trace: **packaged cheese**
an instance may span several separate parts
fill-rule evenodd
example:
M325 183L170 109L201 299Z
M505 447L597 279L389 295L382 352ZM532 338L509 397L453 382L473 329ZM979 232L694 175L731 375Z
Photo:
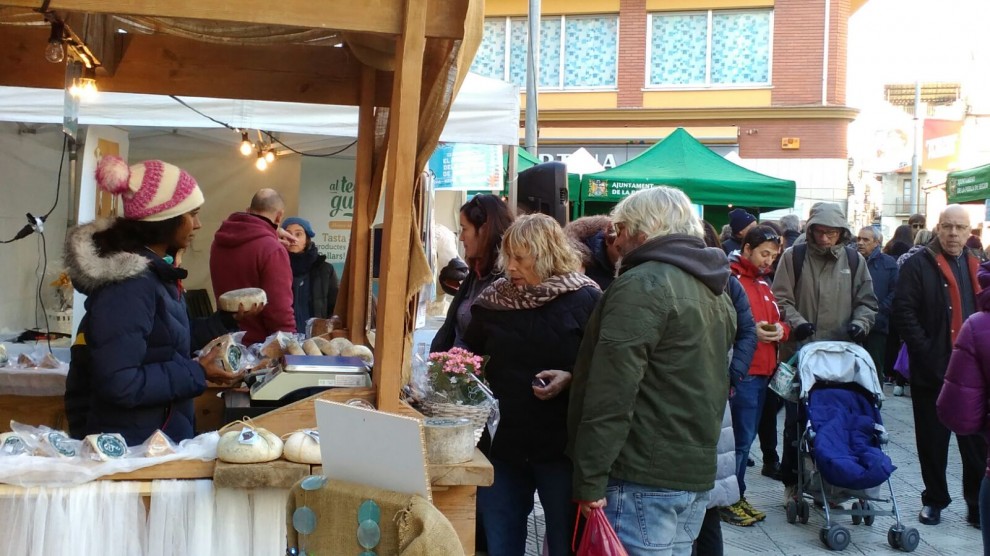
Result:
M83 442L83 454L88 458L99 461L107 461L124 457L127 452L127 445L122 435L115 433L101 433L86 436Z

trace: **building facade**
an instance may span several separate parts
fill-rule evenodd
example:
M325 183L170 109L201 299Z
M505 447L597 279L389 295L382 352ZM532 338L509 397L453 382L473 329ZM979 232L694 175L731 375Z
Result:
M849 194L847 127L857 112L845 105L847 28L850 15L866 0L543 0L540 31L539 120L539 149L542 159L561 158L580 147L588 148L607 168L634 156L679 127L746 168L797 182L796 211L805 214L813 202L823 200L845 204ZM471 71L526 86L527 0L487 0L484 38Z

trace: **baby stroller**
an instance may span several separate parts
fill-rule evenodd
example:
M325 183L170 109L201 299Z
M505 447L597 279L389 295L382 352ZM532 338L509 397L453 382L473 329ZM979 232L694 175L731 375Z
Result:
M861 346L849 342L825 341L809 343L799 351L797 375L800 381L798 408L798 496L785 505L788 523L808 523L810 499L824 509L825 523L818 537L831 550L842 551L850 542L850 530L832 521L836 515L850 515L853 525L872 525L876 516L894 516L895 524L888 530L888 543L892 548L910 552L916 549L920 541L919 531L902 524L889 478L895 468L884 449L888 440L879 410L884 396L871 357ZM854 500L849 511L839 505L849 499ZM890 504L891 510L882 510L877 503Z

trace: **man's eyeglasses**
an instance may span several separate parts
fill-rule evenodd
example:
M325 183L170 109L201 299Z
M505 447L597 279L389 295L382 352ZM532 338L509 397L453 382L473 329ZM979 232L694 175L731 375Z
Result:
M924 229L926 225L922 224L911 224L911 228L914 229Z
M827 237L831 238L835 238L839 236L840 231L835 229L825 229L816 227L812 230L815 235Z

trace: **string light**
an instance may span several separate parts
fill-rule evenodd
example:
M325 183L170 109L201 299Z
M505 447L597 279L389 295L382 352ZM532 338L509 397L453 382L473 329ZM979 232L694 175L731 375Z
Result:
M265 171L268 167L268 163L264 155L259 151L255 165L259 171Z
M243 131L241 135L242 139L240 146L240 153L244 156L249 156L252 152L254 150L253 145L248 138L248 131Z
M69 89L69 94L75 98L86 100L94 98L98 92L98 90L95 79L83 77L77 77L72 79L72 83Z
M266 162L270 164L274 162L276 158L276 155L274 149L270 148L265 152L265 153L264 157L266 161Z

